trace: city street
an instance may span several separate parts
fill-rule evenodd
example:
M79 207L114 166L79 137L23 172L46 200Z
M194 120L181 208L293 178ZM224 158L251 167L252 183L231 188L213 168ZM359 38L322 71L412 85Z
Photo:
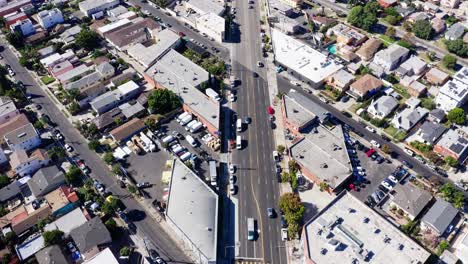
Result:
M86 163L91 169L91 177L97 179L105 185L108 190L112 192L114 196L120 198L129 211L135 210L142 211L146 210L124 189L121 189L117 183L117 179L109 170L99 156L89 149L86 141L76 129L72 125L61 111L47 95L38 85L29 72L21 66L7 43L1 41L0 44L5 48L2 53L3 59L2 64L9 64L16 73L15 79L23 82L32 98L33 102L42 106L42 112L48 115L57 126L65 138L65 142L73 146L75 153L79 154L79 158L84 159ZM169 237L166 232L160 225L156 224L154 218L147 216L144 219L135 223L137 230L137 234L141 237L150 239L157 248L156 249L163 258L172 262L187 263L191 263L183 250Z
M279 218L269 219L267 213L267 208L272 207L279 213L278 205L279 193L277 179L275 175L272 153L274 149L273 132L269 123L267 109L269 105L269 95L265 69L257 67L257 61L262 60L259 15L259 6L257 2L251 10L247 1L239 1L234 3L237 10L237 22L241 33L240 38L240 43L233 44L232 59L232 75L238 78L241 84L237 89L238 98L234 108L240 118L250 117L253 121L249 124L244 124L243 132L238 133L242 138L243 150L233 150L232 162L237 165L238 189L238 207L240 254L239 259L259 260L263 263L287 263L285 248L280 236L280 229ZM254 241L247 241L247 218L253 218L257 221L258 238ZM258 77L254 77L254 72L258 73Z

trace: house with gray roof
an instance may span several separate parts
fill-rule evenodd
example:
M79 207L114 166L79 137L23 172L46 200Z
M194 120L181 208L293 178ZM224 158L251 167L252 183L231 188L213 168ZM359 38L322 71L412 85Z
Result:
M416 219L431 201L433 197L430 193L416 186L411 183L407 183L403 184L397 184L394 189L395 192L390 203L390 206L394 206L398 209L400 209L404 212L405 216L412 220Z
M448 29L445 33L445 39L450 40L455 40L460 38L464 35L465 31L465 28L461 21L459 22L454 24L450 27Z
M36 259L39 264L64 264L68 263L68 262L59 246L57 245L54 245L44 248L35 254Z
M112 239L108 230L99 217L95 217L87 222L71 230L70 235L78 248L83 257L84 260L91 258L95 255L100 252L100 249L104 248L112 242Z
M373 118L381 119L385 118L394 111L394 110L399 104L397 100L394 97L385 95L383 96L382 96L376 100L372 100L372 102L367 109L367 112L372 115Z
M14 181L1 189L0 190L0 202L4 202L12 199L21 195L20 184L17 180Z
M120 94L118 90L114 90L103 94L93 99L90 103L91 108L98 114L100 114L110 110L118 105L120 101Z
M31 123L29 123L12 131L4 135L5 141L11 150L21 149L27 151L31 150L37 147L41 144L41 139L37 131Z
M102 114L94 118L92 121L96 126L99 130L104 130L111 128L115 124L116 120L121 120L121 121L125 120L125 116L123 115L121 110L118 108L114 108L109 111Z
M459 213L459 211L446 201L440 198L439 197L434 204L424 216L421 220L421 228L424 230L430 230L439 236L443 236L451 224L453 224L457 217Z
M417 137L419 137L418 141L422 142L426 144L434 145L445 132L446 131L446 127L438 123L435 123L427 121L421 125L416 133Z
M53 165L53 166L46 167L39 169L27 183L33 195L38 198L54 190L65 183L65 175L57 166Z
M450 156L454 158L463 164L468 158L468 134L461 129L456 130L454 129L449 129L440 139L434 147L434 151L439 154L443 156Z
M393 118L391 122L394 127L398 129L401 129L407 132L411 129L423 119L429 112L430 111L424 108L418 107L414 109L408 108L404 109L403 111L399 113Z
M380 51L375 54L373 62L381 66L387 71L391 71L393 70L404 61L406 60L409 54L409 49L408 49L397 44L392 44L386 49Z
M413 56L401 64L399 68L398 67L396 71L400 76L404 76L406 75L408 76L419 75L424 72L424 71L427 67L427 65L423 60L416 56Z
M343 92L347 90L352 82L355 80L355 76L352 74L342 69L340 69L340 70L331 75L326 82L334 88L341 92Z
M134 117L138 117L144 113L146 112L146 108L138 102L136 101L131 102L133 101L122 104L119 107L119 108L126 119L130 119Z
M433 122L435 122L440 123L444 121L446 116L445 112L441 109L436 109L438 108L434 109L429 113L428 119L429 119Z

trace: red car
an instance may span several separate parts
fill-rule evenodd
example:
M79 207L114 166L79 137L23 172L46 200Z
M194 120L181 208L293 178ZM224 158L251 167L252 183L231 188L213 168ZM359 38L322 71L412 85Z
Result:
M370 149L370 150L366 152L366 156L369 157L375 152L375 149L371 148L373 149Z
M181 32L180 32L177 34L181 37L185 37L186 36L185 33Z

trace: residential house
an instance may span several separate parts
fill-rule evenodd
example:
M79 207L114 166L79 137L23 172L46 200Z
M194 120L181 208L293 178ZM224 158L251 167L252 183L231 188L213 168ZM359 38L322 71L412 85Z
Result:
M425 77L428 82L435 85L442 85L448 80L450 76L446 73L442 71L437 68L433 67L426 73Z
M40 63L47 69L49 69L55 65L68 60L72 63L78 62L78 59L72 49L67 49L64 53L60 54L58 53L54 53L40 60Z
M114 8L107 11L107 16L114 18L116 18L125 13L128 12L128 9L125 7L121 5L118 5L118 6Z
M335 26L331 28L327 31L327 35L332 36L330 35L335 35L337 38L337 42L342 44L345 45L349 45L358 46L368 39L366 35L361 33L357 30L349 26L340 23Z
M39 169L33 176L32 179L27 182L29 188L34 196L38 198L41 197L54 190L65 183L65 175L57 166L53 165Z
M421 100L417 98L413 97L410 97L410 98L406 100L404 104L410 109L415 109L421 104Z
M26 205L22 206L25 210L21 213L15 216L11 221L11 227L14 232L19 235L30 228L34 226L41 220L46 218L52 214L51 208L45 199L41 201L35 201Z
M438 94L435 100L437 107L447 112L457 107L464 105L468 100L468 67L464 67L458 72L454 76L453 80L446 83L440 89Z
M29 175L29 176L33 174L42 167L47 166L51 161L47 153L44 149L37 149L28 156L25 150L21 149L16 149L10 156L10 165L14 172L18 175L22 177Z
M380 79L383 79L385 76L386 75L385 70L382 66L373 62L370 62L367 67L369 68L374 76Z
M212 12L208 12L199 16L195 18L195 26L200 32L204 33L211 38L219 42L223 42L225 35L225 25L226 23L224 18ZM284 17L286 21L290 21L291 19L279 13L279 15Z
M408 108L404 109L403 111L399 113L393 118L391 122L394 127L398 129L401 129L407 132L411 129L422 120L423 120L426 115L427 115L429 111L424 108L418 107L414 109Z
M48 46L38 50L39 58L42 59L51 55L55 53L56 51L56 50L55 46L51 45Z
M386 49L380 51L375 54L373 62L383 67L385 70L390 71L394 70L399 65L404 61L406 60L409 54L409 50L397 44L392 44Z
M434 145L445 132L447 130L446 127L440 124L427 121L426 120L419 128L415 135L417 136L418 140L419 141L425 143L425 144Z
M431 111L430 112L428 118L431 122L440 123L442 123L445 119L446 115L444 111L436 108Z
M417 81L414 81L410 83L407 90L410 95L417 98L425 94L427 90L425 85Z
M102 84L102 81L106 80L113 76L115 72L114 67L108 62L104 62L95 66L94 71L81 77L81 78L77 80L71 79L70 82L65 84L64 87L65 90L69 90L76 89L81 90L98 85L98 84ZM71 72L69 71L67 74Z
M0 5L0 16L5 16L8 14L10 14L18 11L23 7L31 4L31 0L16 0L11 1L5 1L5 4Z
M61 231L65 233L63 234L67 237L69 236L71 231L76 228L86 223L88 220L82 210L78 207L79 208L75 208L71 211L60 217L54 221L48 224L44 227L44 231L60 230Z
M118 120L122 121L126 119L122 112L120 108L114 108L109 111L98 116L93 119L92 121L100 131L105 131L109 128L113 128L111 127L116 124L114 123Z
M91 258L100 252L100 248L104 248L112 242L110 234L105 225L104 225L99 217L96 217L75 228L70 231L70 235L73 240L74 241L84 260Z
M76 25L66 30L62 33L59 35L58 40L66 45L68 45L75 42L75 36L82 31L80 25Z
M410 14L407 19L407 21L411 23L415 23L415 22L423 20L427 20L429 19L429 15L425 12L417 12Z
M134 135L140 132L146 128L146 126L143 121L138 118L135 118L131 120L116 128L109 132L110 135L117 143L121 143L129 139Z
M445 31L446 27L445 23L442 19L438 18L434 18L431 20L431 24L433 29L436 34L439 34Z
M30 123L25 114L20 114L13 117L8 121L6 123L0 124L0 141L4 143L4 136L9 133Z
M423 211L431 201L433 198L431 194L423 189L408 182L404 184L397 184L394 189L395 193L391 199L390 207L395 207L400 210L404 211L404 216L411 220L415 220Z
M99 96L93 99L90 103L93 110L99 114L106 112L117 106L123 102L127 101L130 99L134 98L139 94L140 90L140 86L133 81L130 81L117 87L117 89L110 91Z
M371 60L376 52L377 52L382 45L382 41L376 38L371 38L368 40L357 50L356 55L360 57L362 60L367 61Z
M19 259L22 263L25 262L31 261L33 256L43 248L45 247L45 242L43 236L39 233L40 234L35 233L37 234L33 234L24 241L23 241L15 246L15 250L17 255Z
M41 144L41 139L39 135L33 125L29 123L29 124L25 125L14 130L4 135L5 142L11 150L16 150L21 149L27 151L31 150L37 147Z
M63 85L70 83L81 78L87 74L88 74L94 71L93 67L83 64L82 64L78 66L61 74L57 75L57 78L59 82Z
M279 0L282 2L285 4L286 4L294 8L298 8L302 5L303 1L304 0Z
M111 9L119 5L120 4L120 0L86 0L79 3L79 8L82 13L86 16L90 17L95 14Z
M445 7L452 8L457 8L458 4L459 6L460 0L441 0L440 3L440 5Z
M396 6L395 9L399 15L403 18L407 18L410 15L415 12L415 8L414 8L410 6L404 6L406 7L400 6Z
M425 2L423 7L423 11L424 10L429 13L429 14L434 15L440 10L439 7L439 6L429 2Z
M19 20L14 23L15 24L10 25L10 29L11 31L20 33L21 35L25 37L28 36L33 35L36 31L32 23L32 22L28 17L27 19Z
M155 37L161 29L161 26L154 21L155 20L148 18L144 18L146 19L137 20L121 28L106 34L105 38L108 42L119 50L123 51L127 49L131 45L138 43L142 43L147 41Z
M464 35L465 31L465 26L461 23L463 22L458 22L449 27L448 29L445 33L445 39L450 40L455 40L460 38Z
M386 8L393 6L399 1L396 0L379 0L377 1L381 7Z
M441 198L437 198L437 200L435 203L423 217L421 220L421 228L424 230L429 230L438 235L438 236L442 236L448 231L453 231L449 230L449 226L453 224L455 220L457 220L459 215L459 211L450 204Z
M350 85L354 80L355 79L354 75L353 75L346 71L342 69L340 69L340 70L336 72L329 77L327 81L327 84L331 86L335 89L341 92L347 91Z
M366 74L356 81L350 85L350 89L347 93L354 98L359 99L372 96L383 87L383 82L375 77L369 74Z
M71 211L79 205L78 203L79 199L76 193L68 186L62 185L62 186L44 195L44 199L48 202L51 207L52 211L52 215L56 217L69 213ZM69 198L71 198L75 202L71 202Z
M54 245L44 248L35 254L36 259L39 264L64 264L68 263L68 262L65 256L60 247L61 246L55 245Z
M21 192L20 185L21 185L19 181L15 180L9 184L0 189L0 202L2 203L21 197Z
M303 11L307 16L309 20L309 21L313 22L316 26L320 27L324 26L328 26L336 22L336 20L335 19L324 16L311 15L307 12L304 12L304 9Z
M397 73L401 76L405 76L405 75L409 76L418 75L422 74L426 69L427 65L423 60L416 56L413 56L401 64L399 68L397 68L396 73Z
M37 15L37 19L39 23L44 29L48 30L48 29L53 27L56 25L64 22L64 19L61 11L57 8L52 8L54 9L40 11Z
M27 14L26 14L23 12L20 12L16 13L10 14L4 17L5 21L4 22L7 27L12 26L10 25L17 23L15 22L20 21L28 18Z
M460 130L449 129L440 139L434 147L434 152L435 152L443 156L450 156L457 160L462 164L465 163L468 158L468 135L464 131Z
M65 72L71 71L74 67L72 63L68 60L61 62L49 68L49 73L55 78L56 78L61 75L67 73Z
M14 117L15 117L20 114L20 113L19 109L17 109L13 101L8 97L0 97L0 125L3 124L7 123L9 121Z
M394 97L385 95L377 99L378 100L373 100L367 109L367 112L374 118L379 119L383 119L393 112L393 111L399 104L397 100Z
M147 113L147 111L145 107L138 102L132 102L132 101L123 104L119 106L119 108L124 116L125 118L125 120L129 120L134 117L139 117L143 115L145 113Z
M103 250L88 260L82 263L85 264L99 264L103 263L110 264L118 264L120 263L114 255L110 248L108 247Z

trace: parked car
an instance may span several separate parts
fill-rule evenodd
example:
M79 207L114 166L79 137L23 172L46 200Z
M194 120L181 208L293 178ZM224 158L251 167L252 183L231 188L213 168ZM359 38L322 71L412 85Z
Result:
M407 167L411 169L412 167L413 169L413 165L405 160L401 162Z
M138 188L146 188L151 186L152 185L148 182L140 182L142 183L137 183L136 186Z
M365 129L371 132L374 133L376 132L375 129L369 126L364 127L367 128Z
M70 145L66 144L65 143L64 148L65 148L67 152L73 152L73 149Z
M370 142L374 147L379 148L382 146L376 141L375 140L371 140Z
M236 176L234 175L230 175L229 180L230 184L235 184L236 180Z
M235 173L236 167L234 164L230 163L229 166L229 173L231 174Z
M282 228L281 231L281 235L282 241L287 241L288 239L288 230L286 228Z
M398 184L398 180L394 177L396 176L390 175L388 178L389 180L396 184L397 182Z
M278 151L273 151L273 155L274 161L278 161L277 162L281 159L280 158Z

